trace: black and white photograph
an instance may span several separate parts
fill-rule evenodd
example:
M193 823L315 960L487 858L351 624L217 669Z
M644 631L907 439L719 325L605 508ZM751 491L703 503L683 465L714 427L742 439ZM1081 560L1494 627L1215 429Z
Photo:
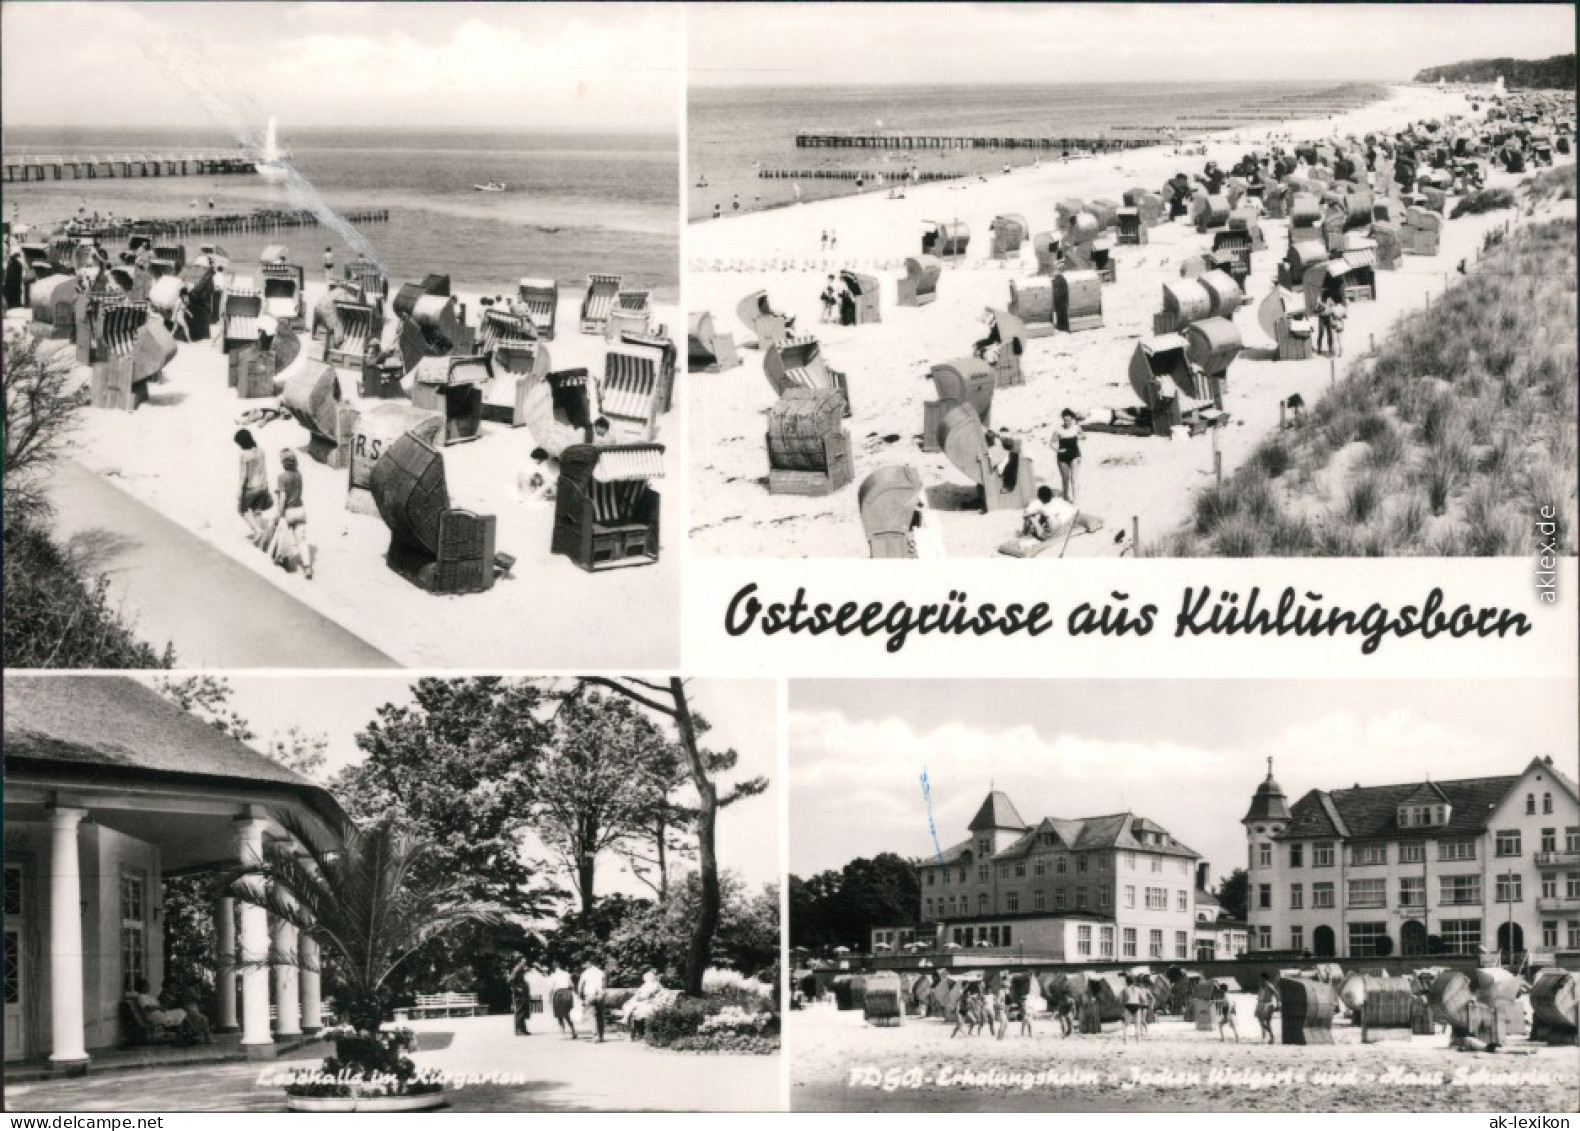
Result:
M778 806L778 687L770 681L276 675L7 675L5 681L5 1092L8 1111L115 1112L779 1110L780 840L773 834Z
M1515 696L1463 681L955 680L790 681L789 880L791 1107L798 1111L1571 1111L1580 1080L1575 1008L1580 965L1580 800L1575 779L1576 721L1573 711L1527 711L1526 704L1572 699L1571 681L1532 681Z
M663 525L666 488L679 477L678 414L670 411L679 305L679 129L684 98L680 10L661 6L113 2L5 4L3 12L6 666L35 668L662 668L679 663L677 528Z
M687 265L691 542L697 554L729 558L901 558L1526 556L1546 542L1575 553L1575 15L1572 5L854 5L699 5L688 10Z

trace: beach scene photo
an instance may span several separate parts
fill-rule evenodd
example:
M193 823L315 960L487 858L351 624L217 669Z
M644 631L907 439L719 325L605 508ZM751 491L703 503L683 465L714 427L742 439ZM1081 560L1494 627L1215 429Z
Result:
M792 997L786 1024L793 1110L916 1112L1396 1112L1571 1111L1580 1081L1575 1045L1580 944L1580 795L1576 795L1574 714L1489 710L1481 685L1448 681L1109 680L791 681L789 704L790 806L788 913ZM1568 681L1532 681L1531 696L1568 696Z
M1575 549L1574 61L1572 8L1529 4L1496 10L1424 5L910 6L846 9L816 4L697 12L688 22L687 259L690 542L698 554L732 557L1506 556Z
M34 667L533 667L600 664L646 669L677 663L678 539L679 424L671 406L679 313L680 16L676 10L437 4L38 4L5 6L4 39L7 665ZM113 93L60 76L114 73Z

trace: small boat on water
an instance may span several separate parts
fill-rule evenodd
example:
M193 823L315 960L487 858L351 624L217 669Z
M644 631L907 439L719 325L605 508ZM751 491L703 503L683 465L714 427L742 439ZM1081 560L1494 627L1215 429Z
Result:
M474 189L480 192L501 192L506 191L507 187L506 182L490 181L473 185Z

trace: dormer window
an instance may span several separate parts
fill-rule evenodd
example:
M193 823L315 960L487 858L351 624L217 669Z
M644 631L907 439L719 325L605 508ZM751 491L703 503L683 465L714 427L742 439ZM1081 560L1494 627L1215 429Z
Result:
M1398 825L1402 828L1421 828L1447 825L1450 809L1446 804L1417 805L1413 804L1400 806L1397 812Z

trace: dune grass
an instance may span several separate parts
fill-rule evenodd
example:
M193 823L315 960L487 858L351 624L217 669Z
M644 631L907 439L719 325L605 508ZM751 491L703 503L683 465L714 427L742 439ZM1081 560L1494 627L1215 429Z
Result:
M1563 218L1519 227L1493 241L1475 269L1428 308L1405 315L1385 341L1314 405L1304 426L1268 437L1233 475L1196 495L1191 520L1158 547L1164 553L1185 556L1502 556L1534 553L1540 542L1534 526L1543 506L1557 511L1561 552L1576 552L1577 409L1576 222Z

